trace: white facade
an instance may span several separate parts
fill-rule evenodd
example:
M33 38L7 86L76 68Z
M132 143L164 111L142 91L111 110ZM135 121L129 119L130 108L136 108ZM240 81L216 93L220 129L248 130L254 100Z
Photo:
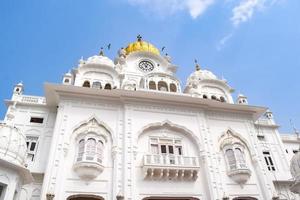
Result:
M22 200L52 199L59 200L102 199L109 200L118 199L134 200L145 199L149 200L170 199L192 200L260 199L300 199L288 190L293 181L289 168L289 161L300 144L298 136L281 136L271 113L267 108L249 105L246 95L239 95L236 104L232 97L233 90L226 81L218 78L212 72L202 69L196 64L196 71L191 74L183 90L175 75L177 67L171 62L170 56L161 56L155 47L139 38L136 42L129 44L127 48L120 50L114 61L104 56L102 52L85 60L81 59L77 67L65 74L61 84L45 83L45 97L23 95L23 84L16 85L11 99L5 101L8 108L0 130L0 178L1 200L17 199ZM18 146L14 145L13 141L19 141Z

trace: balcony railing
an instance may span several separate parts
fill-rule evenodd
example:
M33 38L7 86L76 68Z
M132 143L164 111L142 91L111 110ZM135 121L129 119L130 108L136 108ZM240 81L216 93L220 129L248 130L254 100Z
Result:
M196 157L192 157L177 155L151 154L149 154L144 156L144 164L145 174L146 178L161 179L161 178L174 179L188 179L195 180L197 177L198 171L200 166L199 163L199 159Z
M150 155L145 155L144 160L144 165L151 165L164 166L168 166L175 167L173 166L184 167L188 167L186 168L193 167L199 167L198 157L190 157L178 155L170 155L156 154L152 154Z
M45 97L36 96L24 95L15 95L13 98L13 100L28 104L33 104L46 105L46 101Z

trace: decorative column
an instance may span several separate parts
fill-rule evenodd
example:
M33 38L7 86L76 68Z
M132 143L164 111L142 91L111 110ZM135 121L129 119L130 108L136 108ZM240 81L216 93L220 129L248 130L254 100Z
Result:
M61 159L63 159L64 155L63 146L63 142L65 130L65 128L67 121L67 116L63 113L65 113L65 106L61 102L57 110L57 115L54 129L51 142L49 156L48 162L47 160L48 165L46 168L41 196L43 198L40 200L46 200L44 199L50 200L54 199L55 195L55 191L56 193L60 188L56 186L59 181L58 182L59 177L58 175L60 170L59 168L61 163Z

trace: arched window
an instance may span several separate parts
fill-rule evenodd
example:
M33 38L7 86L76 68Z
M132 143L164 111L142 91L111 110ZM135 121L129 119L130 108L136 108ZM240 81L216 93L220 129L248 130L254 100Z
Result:
M86 140L82 139L79 141L78 152L77 161L82 161L83 159L84 152L85 146L85 141Z
M234 144L225 147L225 154L228 165L228 167L230 170L243 169L247 169L247 165L246 164L244 155L243 148L240 144Z
M220 98L221 103L222 102L226 102L225 98L222 96Z
M96 148L97 156L97 161L100 163L102 163L103 157L103 151L104 145L102 141L100 140L98 140Z
M211 98L213 100L217 100L216 96L212 95Z
M156 83L154 81L150 81L149 84L149 89L152 90L156 90Z
M105 88L104 89L112 90L111 89L111 84L107 83L106 85L105 83Z
M203 95L203 98L206 99L208 98L207 95Z
M102 140L97 137L86 136L85 138L79 140L78 145L78 151L77 158L77 162L86 161L93 161L102 164L103 160L103 154L104 144Z
M163 81L159 81L158 84L158 90L163 91L168 91L168 87L167 83Z
M94 138L90 138L87 140L86 149L86 160L93 160L95 156L96 152L96 140Z
M84 87L90 87L90 82L88 81L84 81L83 86Z
M231 170L234 169L236 169L236 159L234 153L235 152L231 149L227 149L226 151L226 155L229 167Z
M242 151L240 148L235 148L235 153L237 164L239 164L238 168L246 168L246 166L243 152Z
M102 89L102 87L101 82L100 82L96 81L98 82L93 82L92 88L101 89Z
M175 84L173 83L171 83L170 86L170 91L173 92L177 92L177 88Z

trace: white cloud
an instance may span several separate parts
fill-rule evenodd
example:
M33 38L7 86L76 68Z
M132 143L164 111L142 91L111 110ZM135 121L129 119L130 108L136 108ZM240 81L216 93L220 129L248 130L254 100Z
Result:
M218 51L222 50L222 49L225 45L227 42L227 41L231 39L234 33L232 32L226 35L218 42L217 49Z
M269 7L282 0L240 0L240 1L237 5L233 7L232 12L232 16L230 19L234 27L234 28L231 33L228 34L223 37L218 43L216 47L218 51L222 50L228 41L233 37L235 29L236 28L242 23L246 22L251 19L255 11L262 11L264 8ZM234 1L232 0L224 0L231 3Z
M236 26L237 26L244 22L245 22L251 19L255 11L261 10L266 7L269 6L270 6L277 2L279 0L242 0L241 2L232 9L232 14L231 21L235 27Z
M208 7L213 4L215 0L128 0L132 5L136 5L156 12L161 16L173 14L176 12L185 10L188 11L192 18L196 18L205 12Z

